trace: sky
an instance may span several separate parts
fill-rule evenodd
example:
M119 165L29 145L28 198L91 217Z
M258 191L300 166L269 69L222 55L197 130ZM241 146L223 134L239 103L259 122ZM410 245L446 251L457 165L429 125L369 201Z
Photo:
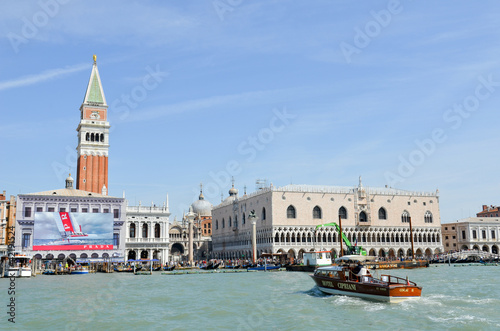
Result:
M107 104L110 127L108 195L121 197L124 193L130 205L163 205L168 193L171 219L179 218L198 197L202 182L205 198L215 205L228 196L232 176L241 195L246 187L248 193L255 191L257 179L278 186L293 184L356 186L361 175L364 187L392 187L405 190L431 192L439 190L441 222L446 223L474 215L485 205L499 205L499 135L496 123L500 123L500 2L483 0L480 6L471 1L347 1L227 0L186 1L95 1L44 0L38 1L0 1L0 136L1 146L0 187L8 196L62 188L69 172L76 178L77 125L95 53Z

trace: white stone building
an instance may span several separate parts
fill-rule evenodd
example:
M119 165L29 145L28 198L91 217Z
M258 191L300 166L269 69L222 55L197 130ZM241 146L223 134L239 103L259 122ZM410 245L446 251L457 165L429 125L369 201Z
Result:
M438 192L415 192L386 188L363 188L360 177L359 185L354 187L317 186L307 185L290 185L278 188L271 186L241 197L233 186L229 192L230 196L220 204L214 207L212 213L213 232L212 237L215 258L239 258L251 256L251 225L247 218L250 211L255 210L257 217L257 255L264 253L288 253L288 257L301 258L304 252L315 250L332 250L337 256L340 250L339 235L334 227L323 227L315 231L317 225L338 221L341 215L343 232L349 239L366 249L369 255L389 257L411 256L410 228L409 224L410 216L413 229L415 256L429 256L442 252L441 229Z
M123 259L125 247L125 199L79 190L73 188L73 179L70 175L66 180L66 188L34 193L24 194L18 194L16 202L17 206L15 232L15 247L16 251L22 251L28 254L33 254L34 257L42 259L57 259L62 260L69 257L75 260L78 258L109 258L114 257ZM35 225L35 214L40 212L59 212L82 213L111 213L113 216L113 243L112 248L103 250L102 249L96 250L91 249L72 251L74 250L42 250L32 251Z
M500 231L500 218L496 217L469 217L455 222L442 224L443 237L443 242L445 251L465 250L479 250L495 254L499 254L500 241L499 237Z
M168 195L166 202L163 206L157 206L153 204L150 206L141 206L141 203L137 206L127 206L126 209L126 244L125 255L127 260L146 259L158 259L162 265L168 262L169 252L169 227L170 223L169 219L170 215L168 204Z
M193 202L191 206L191 212L195 215L193 221L193 260L206 260L212 258L212 242L211 233L206 231L207 225L211 226L212 204L207 200L205 200L201 189L200 192L199 199ZM189 255L189 221L187 216L183 215L181 223L176 220L172 223L169 232L171 247L171 261L180 261L187 260L187 256Z

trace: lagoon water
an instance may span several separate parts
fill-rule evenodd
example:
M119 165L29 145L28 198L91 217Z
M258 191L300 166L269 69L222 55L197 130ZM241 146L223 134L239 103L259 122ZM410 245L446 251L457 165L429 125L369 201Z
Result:
M150 275L136 276L124 273L80 275L50 276L41 275L27 279L15 279L16 324L8 323L7 306L9 299L7 289L10 282L5 278L0 279L0 304L2 308L0 326L1 330L85 330L92 329L123 330L134 329L157 330L191 330L195 329L218 330L500 330L500 266L471 266L459 267L441 265L419 270L392 270L385 273L409 278L424 287L421 300L395 304L379 303L351 297L324 295L317 289L307 273L295 272L255 272L232 274L217 274L163 275L159 272Z

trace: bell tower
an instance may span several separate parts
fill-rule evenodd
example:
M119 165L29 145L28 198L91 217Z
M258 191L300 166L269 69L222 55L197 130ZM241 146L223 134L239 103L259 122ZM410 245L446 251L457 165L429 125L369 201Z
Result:
M83 102L80 108L81 115L79 124L76 130L78 134L77 159L77 170L76 189L107 195L108 187L108 161L109 139L109 130L110 126L107 120L107 105L102 86L96 62L96 55L94 55L92 69L89 81Z

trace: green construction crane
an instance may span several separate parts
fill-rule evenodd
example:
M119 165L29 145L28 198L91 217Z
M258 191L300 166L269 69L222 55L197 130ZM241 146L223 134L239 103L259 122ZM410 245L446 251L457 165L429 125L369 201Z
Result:
M326 226L334 226L339 233L340 234L341 234L343 240L347 247L348 254L361 255L366 256L367 254L366 250L363 247L359 246L353 246L352 244L347 237L341 230L340 226L336 223L334 222L333 222L325 224L317 225L315 229L316 230L319 228Z

